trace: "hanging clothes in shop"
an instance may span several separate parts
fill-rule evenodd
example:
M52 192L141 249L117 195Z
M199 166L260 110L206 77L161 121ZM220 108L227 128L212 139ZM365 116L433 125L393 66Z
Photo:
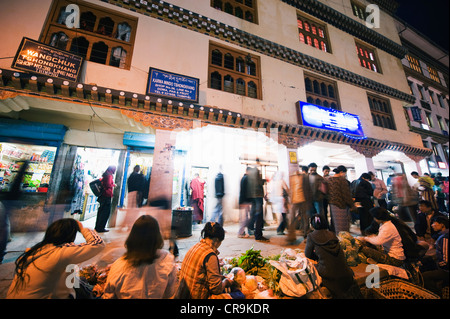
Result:
M198 174L195 174L195 178L191 181L190 186L191 191L192 189L191 198L191 205L193 208L193 221L196 222L200 222L203 220L204 208L204 189L205 181L200 178Z
M83 210L84 202L84 183L85 179L84 172L84 164L81 159L81 155L77 155L75 161L75 162L71 176L71 180L70 182L72 195L73 195L72 199L71 208L71 214L82 214Z

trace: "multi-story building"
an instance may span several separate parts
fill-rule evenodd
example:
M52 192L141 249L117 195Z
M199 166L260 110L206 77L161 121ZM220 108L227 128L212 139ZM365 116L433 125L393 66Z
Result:
M408 54L400 39L393 16L396 6L395 1L374 0L368 15L364 9L371 3L363 0L328 1L248 0L172 0L168 1L118 0L95 1L47 0L36 2L18 0L1 4L0 21L9 30L0 35L0 96L3 187L7 187L18 167L16 160L26 157L33 161L27 178L28 190L42 190L25 194L28 208L13 215L12 229L29 228L68 214L81 212L84 219L95 213L95 198L89 194L86 182L102 173L109 164L117 165L116 186L110 225L118 223L126 203L126 178L135 164L140 164L147 175L151 172L149 197L171 196L174 208L188 204L189 182L196 172L208 182L205 197L206 216L215 205L213 182L218 169L222 169L225 176L225 220L236 221L238 217L237 203L240 179L247 165L253 165L260 159L263 176L268 179L277 169L285 173L285 178L300 165L316 162L319 167L345 165L350 169L349 180L371 169L384 179L393 173L421 171L419 162L433 153L423 145L421 135L411 130L403 106L414 104L416 100L410 92L401 61ZM375 17L372 25L365 22Z
M434 43L420 32L399 19L396 23L403 46L408 49L408 54L402 61L410 89L410 93L416 97L415 103L406 107L411 131L421 134L424 146L433 150L432 154L421 162L422 170L433 174L440 172L444 177L449 175L449 133L450 129L449 118L449 57L448 52Z

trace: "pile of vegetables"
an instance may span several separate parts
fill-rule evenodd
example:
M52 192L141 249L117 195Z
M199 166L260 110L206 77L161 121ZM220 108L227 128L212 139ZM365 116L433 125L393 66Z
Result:
M278 296L281 294L281 290L279 286L279 281L281 277L281 272L279 271L268 262L268 260L278 260L281 255L277 255L272 257L264 258L261 254L261 250L254 250L253 246L238 258L233 258L230 262L230 266L234 268L237 267L241 268L249 279L249 276L261 277L268 290L270 290L273 294Z
M362 263L367 263L367 258L360 250L361 246L361 242L353 237L349 232L341 231L338 235L339 242L342 250L344 252L347 263L350 267L354 267Z

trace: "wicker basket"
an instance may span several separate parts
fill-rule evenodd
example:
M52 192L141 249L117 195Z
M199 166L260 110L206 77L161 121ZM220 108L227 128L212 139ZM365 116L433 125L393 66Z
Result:
M390 280L382 281L379 288L366 288L363 294L366 299L440 299L439 296L421 287L400 279L392 279Z

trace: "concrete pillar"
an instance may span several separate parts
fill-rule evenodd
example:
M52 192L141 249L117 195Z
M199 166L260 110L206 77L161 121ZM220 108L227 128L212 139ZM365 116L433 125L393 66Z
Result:
M288 174L289 176L294 174L299 169L298 158L298 149L287 148L288 169Z
M374 159L363 156L354 159L356 175L356 178L358 178L364 173L371 171L375 173L375 169L373 161L373 160Z
M155 199L163 198L168 199L170 203L172 202L173 172L174 172L173 153L175 148L176 136L173 132L164 130L156 130L155 139L155 144L151 177L148 200L150 202Z

